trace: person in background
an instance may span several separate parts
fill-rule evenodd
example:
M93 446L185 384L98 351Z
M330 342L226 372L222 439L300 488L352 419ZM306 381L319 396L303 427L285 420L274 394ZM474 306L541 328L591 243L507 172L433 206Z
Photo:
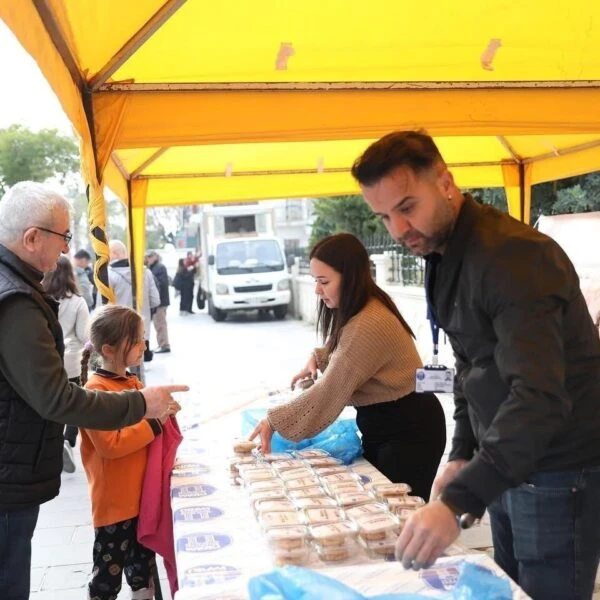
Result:
M161 435L163 425L168 417L166 413L160 419L145 419L134 425L115 431L103 431L81 428L81 457L90 488L94 533L92 578L88 586L89 597L98 600L115 600L121 589L123 572L132 591L132 597L141 600L154 599L152 576L155 565L155 554L137 541L137 526L141 495L149 445L156 436ZM143 320L132 308L116 305L108 305L99 310L93 317L90 329L90 348L86 348L83 355L81 378L87 389L115 392L142 388L143 384L136 376L128 372L127 367L137 366L142 362L145 345ZM101 365L87 381L88 363L92 349L99 354Z
M185 259L179 259L178 267L173 282L174 288L180 292L180 315L184 316L195 313L192 309L194 284L194 274L193 267L185 267Z
M89 317L89 311L86 302L81 295L76 281L71 263L66 256L61 256L57 262L56 269L45 276L44 285L46 292L59 302L58 319L63 332L65 348L64 353L64 367L70 382L81 385L80 373L84 345L87 341ZM67 424L64 431L63 470L68 473L73 473L76 469L72 450L76 444L78 428Z
M171 385L114 393L85 390L69 381L63 363L64 341L58 318L58 304L40 285L44 274L54 269L59 257L68 252L71 239L69 203L65 198L40 183L24 181L13 185L0 201L0 449L0 599L28 600L31 580L31 544L41 505L58 495L61 481L64 424L110 430L134 424L143 417L154 418L178 411L179 405L171 396L171 392L188 390L187 386Z
M459 535L458 518L463 526L489 510L496 563L533 598L547 600L586 600L592 597L600 553L600 341L581 290L576 270L560 246L549 237L491 207L478 204L467 194L462 194L432 138L421 132L393 132L369 146L351 169L367 203L383 221L391 236L417 255L426 257L426 292L431 316L448 335L456 358L455 394L455 431L449 460L434 482L431 502L407 520L395 548L405 567L417 569L432 563Z
M73 266L75 273L80 294L86 302L89 311L93 310L95 303L95 288L93 285L93 274L90 280L90 274L91 268L89 267L90 261L90 255L86 250L82 249L73 255Z
M90 284L92 289L92 305L90 309L91 311L96 307L97 295L97 290L94 279L94 273L89 252L84 249L79 249L73 256L73 263L76 269L76 273L78 274L78 269L83 269L87 275Z
M304 368L292 380L292 386L299 380L309 377L316 379L318 370L323 374L315 383L291 402L269 409L266 418L259 423L249 438L260 436L262 450L269 453L272 435L276 431L286 439L297 441L312 437L333 423L347 405L355 406L357 413L357 426L361 432L364 457L391 481L409 483L414 494L427 498L444 450L446 438L445 420L442 408L436 396L430 393L415 394L415 372L422 364L415 345L412 332L388 294L378 287L372 278L368 253L360 241L348 232L325 237L315 245L310 254L310 270L316 281L316 293L318 297L318 328L322 333L324 346L315 350Z
M120 240L111 240L109 243L110 263L108 271L110 285L114 291L118 304L133 307L132 283L132 275L126 246ZM145 329L146 350L144 354L144 361L148 362L152 360L153 354L149 347L151 328L151 310L160 306L160 296L153 275L148 269L144 268L143 290L144 296L142 311Z
M154 277L159 292L160 300L160 305L154 309L152 319L156 332L158 348L154 350L154 354L167 353L171 351L169 342L167 318L167 309L170 304L169 279L166 268L162 263L158 252L151 250L146 255L147 264Z

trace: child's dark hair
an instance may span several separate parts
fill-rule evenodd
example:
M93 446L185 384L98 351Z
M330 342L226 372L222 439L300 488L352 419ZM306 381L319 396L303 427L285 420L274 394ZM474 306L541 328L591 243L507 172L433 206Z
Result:
M90 357L94 351L100 355L103 345L118 346L124 341L126 342L122 352L122 360L126 356L139 339L140 331L140 325L143 321L139 314L129 307L121 305L105 305L92 318L89 335L90 341L84 349L81 362L81 386L87 382L87 376Z
M371 274L369 256L365 247L357 237L349 233L338 233L324 238L315 244L310 253L310 259L315 258L328 265L341 274L342 278L339 307L335 309L329 309L321 299L318 303L317 331L320 331L329 353L334 351L340 339L342 329L351 318L360 312L371 298L376 298L395 316L410 335L414 338L414 334L408 324L404 319L393 301L387 293L377 286Z

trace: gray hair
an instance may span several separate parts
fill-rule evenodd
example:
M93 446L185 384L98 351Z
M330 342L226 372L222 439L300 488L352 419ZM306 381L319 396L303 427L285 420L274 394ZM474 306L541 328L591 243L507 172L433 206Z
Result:
M7 245L12 245L19 242L24 231L30 227L38 226L52 228L56 212L64 210L70 213L71 208L69 202L61 195L44 185L36 182L24 181L16 184L9 189L0 201L0 243Z

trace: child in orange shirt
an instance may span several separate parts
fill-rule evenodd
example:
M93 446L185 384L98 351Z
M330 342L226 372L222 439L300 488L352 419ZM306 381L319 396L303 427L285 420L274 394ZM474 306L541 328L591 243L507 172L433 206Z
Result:
M89 599L94 600L115 600L121 588L123 571L132 591L132 598L142 600L152 599L154 595L152 578L155 562L155 554L137 542L137 525L141 493L147 458L148 446L153 439L162 432L162 425L169 416L165 415L164 419L145 419L134 425L115 431L104 431L81 429L81 455L89 485L95 534L92 580L89 584ZM127 371L127 367L141 364L145 348L144 325L140 316L127 306L107 305L96 314L90 326L90 343L100 356L102 367L86 382L91 348L85 347L82 363L82 381L86 388L110 391L140 389L144 386L137 377Z

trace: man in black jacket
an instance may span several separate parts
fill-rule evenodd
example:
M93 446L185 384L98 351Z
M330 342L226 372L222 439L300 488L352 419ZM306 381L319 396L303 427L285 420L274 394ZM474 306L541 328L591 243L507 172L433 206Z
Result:
M156 354L171 352L169 341L167 319L167 309L170 304L169 279L166 268L162 263L159 255L155 250L147 251L146 258L147 265L154 277L160 296L160 305L154 309L152 320L156 330L157 342L159 347L153 352Z
M0 600L28 600L30 584L31 542L41 505L58 495L62 469L63 429L65 424L103 430L117 429L137 422L143 418L154 418L174 413L180 408L170 393L185 390L185 386L148 387L141 390L114 393L85 390L70 382L63 367L63 335L58 320L58 303L44 292L40 284L44 273L53 270L60 255L67 252L71 240L69 206L65 199L36 182L22 182L13 186L0 201Z
M496 562L533 598L546 600L591 599L600 551L600 340L581 292L578 277L568 257L552 239L490 207L480 205L459 190L431 137L417 132L394 132L371 145L352 167L367 203L383 220L390 234L415 254L427 257L426 290L431 316L448 335L456 358L455 397L455 431L449 461L434 483L431 502L408 521L398 541L396 553L406 567L418 568L432 563L459 534L458 524L490 512Z

